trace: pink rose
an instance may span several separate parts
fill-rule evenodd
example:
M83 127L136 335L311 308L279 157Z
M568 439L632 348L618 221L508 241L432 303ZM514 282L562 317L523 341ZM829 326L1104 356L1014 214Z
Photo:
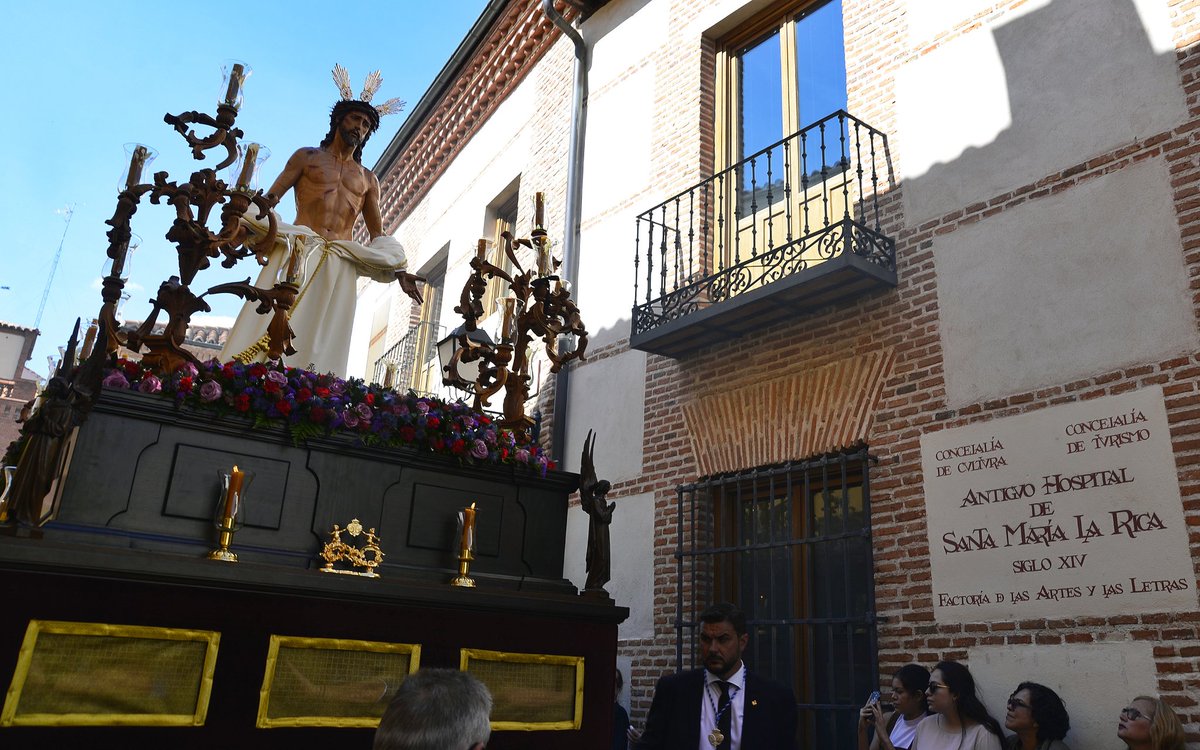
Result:
M487 444L483 440L475 439L471 451L472 456L478 459L486 458L489 452Z
M360 403L354 408L360 418L365 421L369 421L372 416L372 409L365 403Z
M141 382L138 387L138 390L143 393L150 394L159 393L162 389L161 381L155 375L147 375Z
M102 386L110 388L128 389L130 385L128 381L122 373L118 371L114 371L102 380Z
M277 370L269 370L266 375L266 379L271 382L281 385L287 384L287 378L285 374Z
M215 401L221 397L223 392L220 384L212 380L204 382L200 387L199 391L199 395L202 401L207 402L211 402Z
M346 427L351 428L355 428L359 423L359 418L356 412L351 409L346 409L343 413L343 422Z

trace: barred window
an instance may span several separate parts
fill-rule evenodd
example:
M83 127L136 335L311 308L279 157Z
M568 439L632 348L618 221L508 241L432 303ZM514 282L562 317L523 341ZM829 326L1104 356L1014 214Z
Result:
M797 697L803 743L812 747L848 747L855 741L858 708L878 683L868 477L871 458L864 448L821 458L714 477L678 488L679 547L677 553L679 592L677 617L677 661L679 669L698 667L699 614L710 602L731 601L746 611L750 638L744 658L750 669L792 688Z

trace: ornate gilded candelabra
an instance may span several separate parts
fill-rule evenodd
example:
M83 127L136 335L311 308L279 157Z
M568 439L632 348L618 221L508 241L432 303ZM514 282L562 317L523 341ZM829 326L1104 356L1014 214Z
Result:
M489 405L489 398L504 389L502 427L527 430L534 422L525 412L525 403L529 397L530 372L529 349L535 339L541 338L554 374L573 359L585 360L588 335L569 289L554 273L560 262L551 257L549 238L544 227L544 193L536 193L535 226L528 238L514 238L510 232L503 232L504 251L515 271L511 274L486 261L486 241L481 239L476 257L470 261L472 272L464 286L456 312L463 316L464 324L453 354L445 368L444 383L474 393L476 410ZM484 314L482 300L490 278L503 278L509 286L509 295L501 299L501 319L499 344L469 337ZM536 268L526 272L517 259L516 247L529 247L536 252ZM578 336L576 347L566 352L559 351L558 338L566 333ZM478 376L470 380L460 372L459 365L477 363Z
M134 145L113 217L106 222L111 226L107 255L111 262L102 284L103 304L99 314L107 332L106 352L113 355L121 345L136 352L146 349L142 363L161 374L168 374L185 362L200 364L182 346L192 314L212 310L204 298L209 294L230 293L259 303L259 314L271 312L269 356L293 352L287 318L304 276L302 248L293 247L271 290L251 286L250 280L214 286L198 296L189 289L197 273L209 267L211 259L224 256L221 265L231 269L238 261L252 255L265 267L278 230L272 209L278 199L252 187L258 168L269 152L258 144L238 145L243 132L233 126L242 102L242 88L250 68L237 62L225 70L224 95L215 117L194 111L163 117L185 138L195 159L204 160L206 151L223 145L226 153L219 165L194 172L187 183L168 182L166 171L155 173L151 183L141 183L142 174L156 155L150 147ZM165 238L177 247L179 273L160 284L150 314L136 331L121 333L115 316L127 278L125 268L131 235L130 221L145 195L156 205L163 201L174 207L177 215ZM255 242L241 218L254 206L256 219L267 221L268 231ZM235 184L230 185L218 178L217 171L233 164L242 157ZM202 138L187 126L196 124L213 128L212 134ZM207 222L219 205L219 231L210 230ZM162 311L169 317L161 334L152 333Z

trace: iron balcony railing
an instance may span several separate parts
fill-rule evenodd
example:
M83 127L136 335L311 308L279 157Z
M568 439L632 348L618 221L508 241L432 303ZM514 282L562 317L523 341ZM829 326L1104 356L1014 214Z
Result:
M413 389L425 395L435 395L441 384L439 371L429 375L430 367L437 371L438 365L432 361L437 357L436 344L445 336L446 328L438 323L424 322L415 325L383 355L374 363L374 382L390 386L400 390Z
M841 109L638 215L634 265L635 279L632 336L642 335L661 325L813 267L849 252L894 272L896 243L881 231L880 190L888 156L886 135Z

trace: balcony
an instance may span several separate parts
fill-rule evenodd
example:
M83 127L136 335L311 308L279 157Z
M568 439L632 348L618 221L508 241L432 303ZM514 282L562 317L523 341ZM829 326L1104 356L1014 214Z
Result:
M880 219L880 181L886 176L887 136L844 111L837 111L637 216L634 299L630 347L675 358L720 341L731 340L773 324L896 285L894 239L882 233Z
M415 325L373 364L373 382L403 390L411 389L419 394L444 396L446 389L442 386L440 367L437 357L436 343L446 335L445 326L430 322L420 322Z

